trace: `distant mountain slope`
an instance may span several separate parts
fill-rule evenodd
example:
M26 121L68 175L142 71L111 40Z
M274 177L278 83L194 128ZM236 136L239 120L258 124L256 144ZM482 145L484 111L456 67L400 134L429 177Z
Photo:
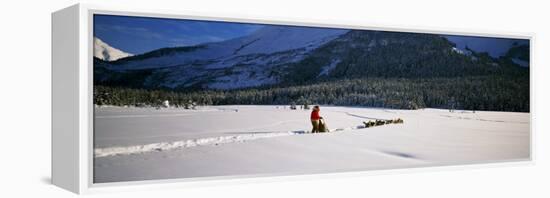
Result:
M444 36L429 34L403 33L396 32L348 30L295 27L285 27L273 26L261 29L247 36L220 42L202 44L195 46L160 49L143 54L124 58L114 61L95 60L94 81L100 85L145 88L188 89L198 90L211 89L220 89L224 90L268 86L281 86L306 84L350 78L420 78L477 76L499 74L524 75L526 69L520 67L519 57L526 57L525 50L515 50L514 56L496 58L484 53L467 50L459 50L454 43Z
M108 61L112 61L120 59L125 57L132 56L132 54L124 52L109 45L98 38L94 37L94 57L96 57L102 60Z
M464 53L456 50L452 42L438 35L375 31L351 31L315 50L306 58L289 67L290 71L286 77L284 82L301 83L306 83L323 79L359 78L378 77L406 77L411 78L479 76L491 74L502 71L515 70L504 65L500 65L497 59L480 54Z
M160 68L196 64L206 65L207 68L223 68L233 66L242 60L242 57L256 54L272 54L285 51L301 49L304 52L315 48L329 41L346 32L346 30L319 28L296 27L276 26L267 26L247 36L237 38L219 42L208 43L190 47L165 48L153 51L145 54L127 58L114 62L118 68L130 69L145 69Z
M279 82L282 66L303 59L309 52L347 32L347 30L319 28L295 27L267 26L247 36L220 42L208 43L195 46L158 49L148 53L120 59L116 61L101 64L106 69L126 74L135 73L139 70L152 70L152 75L143 80L142 86L149 87L182 88L192 87L218 89L233 89L275 84ZM107 76L99 76L100 79L110 80ZM119 77L122 75L114 75Z

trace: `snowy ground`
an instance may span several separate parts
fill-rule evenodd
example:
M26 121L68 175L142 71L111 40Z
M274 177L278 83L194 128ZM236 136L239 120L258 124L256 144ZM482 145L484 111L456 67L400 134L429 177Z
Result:
M281 106L211 106L196 110L105 107L95 108L94 155L94 183L109 182L216 176L271 174L296 174L443 165L526 159L530 158L530 115L526 113L500 112L451 112L437 109L413 110L393 110L370 108L332 107L322 107L321 114L327 121L332 133L310 134L309 110L290 110ZM398 117L404 119L405 123L380 126L372 128L361 128L362 122L371 119L393 119Z

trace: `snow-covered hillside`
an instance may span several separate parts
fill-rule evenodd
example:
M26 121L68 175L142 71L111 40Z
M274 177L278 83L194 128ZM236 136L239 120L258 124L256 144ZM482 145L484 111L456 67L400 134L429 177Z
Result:
M306 48L306 50L314 49L327 42L348 31L349 30L320 28L302 27L274 26L267 26L250 35L250 36L232 41L242 44L234 53L240 55L260 53L261 54L267 54L301 48Z
M163 77L162 82L148 81L144 84L171 88L192 86L199 82L205 83L203 88L218 89L230 89L274 84L280 81L275 73L280 73L285 65L299 61L309 52L347 32L347 30L319 28L276 26L268 26L246 36L219 42L208 43L183 49L181 48L170 48L162 49L162 53L154 51L148 54L125 59L115 62L117 70L130 70L157 69L157 74Z
M205 64L209 68L217 68L230 67L242 61L239 57L255 54L269 54L298 49L302 49L306 51L313 49L329 41L348 31L346 30L299 27L273 26L267 26L249 35L224 41L203 44L202 47L196 50L174 53L169 55L124 62L120 66L126 69L140 69L168 67L200 62Z
M98 58L105 61L112 61L120 59L125 57L132 56L132 54L124 52L109 45L98 38L94 36L94 57Z

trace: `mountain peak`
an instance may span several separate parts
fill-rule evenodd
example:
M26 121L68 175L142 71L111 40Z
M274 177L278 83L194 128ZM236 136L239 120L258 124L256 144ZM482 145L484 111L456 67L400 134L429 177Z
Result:
M96 37L94 37L94 57L98 58L105 61L114 61L125 57L132 56L132 54L124 52L111 46L103 41Z

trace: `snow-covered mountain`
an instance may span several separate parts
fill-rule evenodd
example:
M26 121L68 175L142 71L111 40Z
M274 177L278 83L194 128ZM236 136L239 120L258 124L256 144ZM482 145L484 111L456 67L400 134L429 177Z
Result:
M120 59L125 57L132 56L132 54L124 52L109 45L98 38L94 36L94 57L107 61L112 61Z
M481 55L467 50L462 50L446 37L437 35L376 31L364 31L318 28L279 26L268 26L246 36L229 40L190 46L158 49L144 54L119 59L115 61L107 61L95 60L94 79L98 84L144 88L195 89L221 89L225 90L274 85L303 84L347 78L387 77L427 77L449 77L491 74L500 69L499 65L518 64L512 60L504 62L496 58L485 58ZM523 61L530 51L518 49L511 57Z
M193 47L171 48L166 48L158 50L130 59L118 61L118 67L128 69L145 69L169 67L187 64L200 61L205 61L212 62L206 68L218 68L229 67L239 62L240 58L248 55L257 54L269 54L298 49L303 52L309 51L329 41L348 31L345 30L298 27L273 26L267 26L247 36L237 38L219 42L208 43ZM161 50L167 51L159 56L150 56ZM178 51L186 48L191 50Z
M274 84L280 81L278 73L288 64L299 61L309 52L349 31L346 30L319 28L276 26L268 26L246 36L219 42L208 43L196 46L171 48L166 48L135 56L121 59L111 63L111 69L122 70L143 70L154 69L156 75L162 75L163 81L159 82L152 78L145 81L145 86L177 88L195 86L200 81L202 88L225 89L230 89Z

